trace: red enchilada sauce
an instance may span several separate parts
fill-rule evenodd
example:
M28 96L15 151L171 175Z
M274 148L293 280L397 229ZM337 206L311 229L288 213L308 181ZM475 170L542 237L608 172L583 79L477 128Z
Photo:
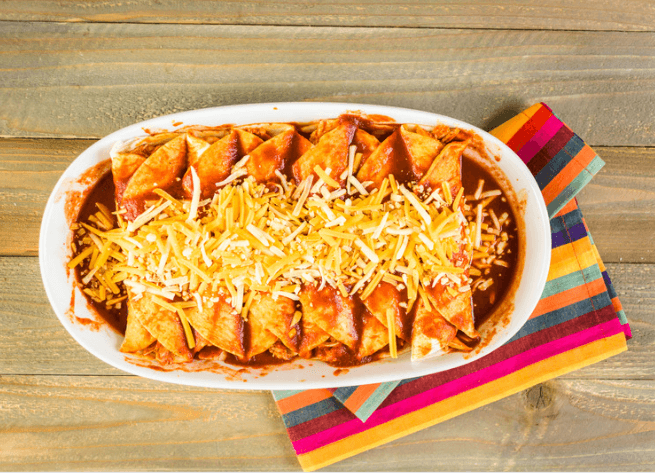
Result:
M91 216L98 212L99 208L97 203L104 205L112 212L116 210L114 198L115 188L111 173L108 173L100 179L85 199L77 218L76 223L78 226L82 223L88 223ZM127 322L127 300L109 307L103 302L99 302L92 298L88 294L84 293L87 301L104 320L115 330L124 336ZM82 279L88 274L90 259L86 259L75 267L75 271L76 279L82 288ZM85 245L80 236L80 232L76 231L74 235L74 245L78 249ZM121 292L120 296L126 296L124 285L120 284L118 286ZM112 225L116 224L115 216L113 216Z
M502 260L508 267L473 260L473 266L482 274L470 276L474 282L479 277L494 279L492 284L484 290L473 290L473 310L476 329L482 324L507 293L511 282L518 253L518 234L515 217L503 193L487 205L485 211L491 209L497 217L506 213L509 217L497 232L507 234ZM116 208L114 199L115 188L111 172L101 178L87 197L78 216L76 224L87 223L99 209L96 203L102 204L113 213ZM372 355L358 359L355 351L340 343L336 343L332 346L317 348L329 364L338 367L349 367L367 363L388 355L388 346ZM485 182L484 191L502 189L490 173L481 166L471 160L464 158L462 164L462 180L465 196L471 196L476 190L481 179ZM115 330L121 334L125 334L127 315L127 300L109 307L103 302L99 302L85 293L88 302L105 321ZM273 356L267 351L245 362L230 354L222 355L225 362L241 366L261 366L285 363L286 361ZM362 320L368 317L374 317L356 296L353 311L356 323L353 337L358 345L361 340ZM408 313L403 310L401 326L411 329L415 314L416 306ZM75 268L77 278L80 283L89 270L89 258ZM414 180L412 172L408 169L393 169L401 182ZM167 191L175 197L182 197L183 192L178 181ZM480 340L472 340L460 332L458 336L463 343L472 347ZM407 345L411 334L405 333L403 338L397 338L398 350ZM74 241L77 249L85 245L82 241L83 237L76 231ZM210 358L215 358L220 349L216 349L210 354L212 346L204 349ZM247 329L242 337L246 350L249 343L249 334ZM121 297L126 295L124 286L119 283ZM290 166L287 166L284 173L290 175ZM491 224L488 217L486 223Z
M505 195L503 194L490 202L485 209L491 209L499 217L505 213L509 214L509 219L501 227L501 233L506 232L508 236L506 247L502 256L502 261L508 262L508 268L493 263L481 271L487 278L492 278L494 282L486 291L478 290L473 291L473 310L476 328L480 326L493 311L494 307L502 300L509 288L513 275L518 253L518 233L515 217ZM488 171L470 159L463 159L462 166L462 181L466 196L476 191L480 178L485 181L484 190L502 189Z

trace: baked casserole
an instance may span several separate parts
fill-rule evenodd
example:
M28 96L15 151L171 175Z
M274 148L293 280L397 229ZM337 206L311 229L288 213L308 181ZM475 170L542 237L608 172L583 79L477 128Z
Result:
M413 361L454 351L471 351L479 342L477 307L486 312L502 296L501 283L510 277L517 239L511 211L501 190L488 178L462 176L462 156L479 138L469 131L438 125L428 128L355 112L311 123L272 123L213 127L189 126L171 132L161 131L113 147L106 201L93 192L73 229L75 236L74 255L68 266L76 269L80 286L90 302L108 317L122 320L115 325L125 336L120 351L151 358L165 364L214 359L244 364L274 363L300 357L321 360L336 366L354 366L409 350Z

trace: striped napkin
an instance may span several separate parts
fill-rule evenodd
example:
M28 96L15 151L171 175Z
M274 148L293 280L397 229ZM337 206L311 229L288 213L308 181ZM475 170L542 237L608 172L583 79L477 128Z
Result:
M604 165L603 161L543 103L534 105L491 132L514 150L528 166L540 186L551 220L552 255L548 279L540 301L525 326L507 343L492 353L467 365L432 375L387 383L332 389L272 392L303 470L312 471L485 405L555 377L597 362L626 350L626 341L631 336L626 317L576 201L574 197Z

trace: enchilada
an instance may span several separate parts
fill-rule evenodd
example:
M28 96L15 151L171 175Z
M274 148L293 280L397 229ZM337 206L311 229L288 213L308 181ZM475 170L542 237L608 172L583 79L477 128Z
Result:
M475 254L482 248L490 258L491 245L479 241L478 234L499 236L480 229L489 215L480 202L473 213L462 184L461 157L471 138L465 131L376 122L361 114L347 114L338 118L305 125L268 124L212 129L189 128L180 132L156 134L111 154L116 208L113 213L101 208L94 221L81 221L74 262L87 295L97 303L127 308L125 340L120 350L174 363L228 354L246 363L264 352L281 359L314 358L341 366L365 363L381 356L395 356L407 349L416 360L455 350L470 350L478 340L473 310L473 289L488 284L471 274Z

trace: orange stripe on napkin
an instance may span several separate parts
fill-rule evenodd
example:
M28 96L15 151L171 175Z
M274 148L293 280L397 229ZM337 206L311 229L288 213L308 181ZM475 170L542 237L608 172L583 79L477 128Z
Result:
M617 313L623 310L623 308L618 296L616 297L614 297L611 301L614 308Z
M551 203L573 180L577 176L581 173L588 164L592 161L596 154L586 143L576 156L554 177L542 191L542 194L547 205Z
M332 397L332 392L326 389L313 389L300 392L289 397L277 401L278 407L282 414L284 414L313 404Z
M571 288L540 300L530 317L531 319L578 302L597 295L607 290L603 279L599 278L583 285Z
M563 216L568 213L574 211L578 209L578 207L577 203L575 199L571 199L553 218L555 217L559 217Z
M365 385L359 386L355 392L348 398L344 404L344 406L353 412L356 412L367 400L375 391L380 385L380 382L375 384Z

